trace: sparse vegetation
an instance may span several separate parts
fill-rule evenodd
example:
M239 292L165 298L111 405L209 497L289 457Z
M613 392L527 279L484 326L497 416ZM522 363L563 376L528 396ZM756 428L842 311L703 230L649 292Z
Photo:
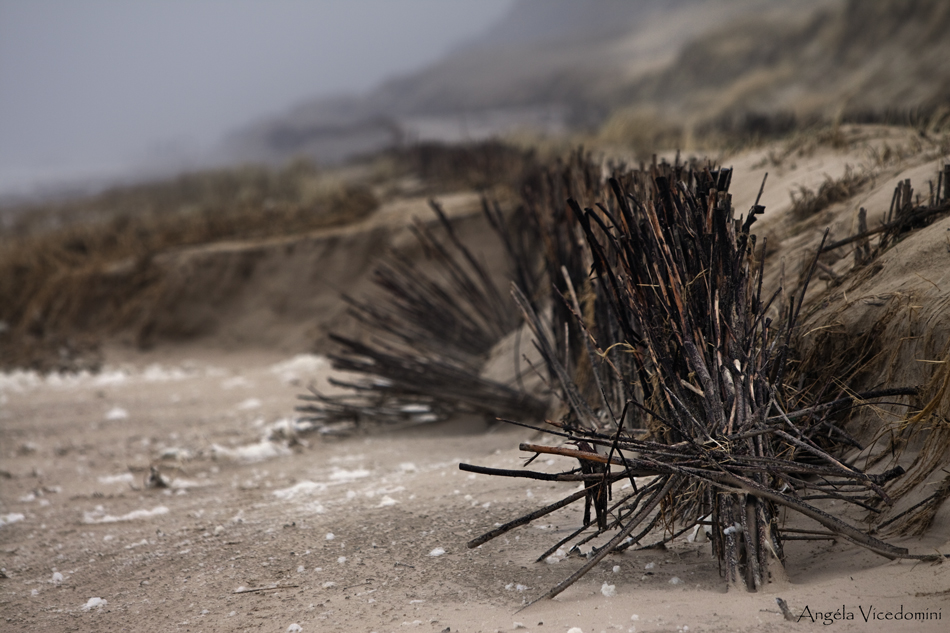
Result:
M854 170L851 166L847 166L844 175L836 180L826 176L825 180L816 191L803 186L791 194L793 203L792 214L797 220L803 220L813 217L823 210L836 203L850 199L863 187L873 180L868 174Z
M15 214L19 220L0 237L0 320L6 328L0 339L3 364L28 364L50 369L94 365L96 361L78 360L94 348L99 335L130 323L127 299L155 291L159 280L151 262L156 255L180 248L226 240L255 239L294 234L356 221L372 212L379 204L370 188L321 171L306 161L294 161L281 170L251 167L186 174L170 181L116 188L88 198L21 209Z

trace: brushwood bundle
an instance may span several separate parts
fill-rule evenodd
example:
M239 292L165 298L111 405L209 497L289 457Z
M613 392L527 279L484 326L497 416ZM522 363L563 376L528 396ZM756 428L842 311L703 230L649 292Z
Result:
M900 467L872 475L840 458L841 448L859 444L836 422L839 412L883 398L906 398L918 393L914 387L896 387L839 397L827 402L809 402L787 382L799 314L818 259L810 261L799 290L790 298L779 289L766 294L763 285L764 262L750 228L764 209L757 201L745 215L735 220L729 192L731 170L676 163L631 170L615 166L605 184L591 162L578 153L566 164L537 177L526 191L526 207L543 244L549 288L512 289L563 403L556 419L534 428L562 439L559 445L521 444L522 451L575 457L581 466L558 474L493 469L461 463L460 468L469 472L553 481L584 482L584 487L559 501L499 527L468 543L471 548L570 504L585 503L584 525L539 556L540 561L569 542L577 547L609 532L615 535L604 545L591 551L587 563L544 596L556 596L610 554L630 547L661 526L664 543L696 527L711 530L713 551L728 582L756 590L782 571L786 560L784 541L797 536L783 528L782 509L803 515L822 526L813 535L846 539L886 558L930 558L890 544L814 505L816 499L836 499L874 513L893 503L883 485L905 472ZM626 480L632 485L618 498L613 498L612 484Z

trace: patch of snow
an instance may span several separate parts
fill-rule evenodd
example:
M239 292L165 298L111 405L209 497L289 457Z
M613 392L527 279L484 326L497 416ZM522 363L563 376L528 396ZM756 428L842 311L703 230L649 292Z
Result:
M333 471L330 475L331 480L340 482L345 481L350 481L356 479L367 477L372 473L368 470L359 468L354 470L350 470L334 467Z
M616 593L616 586L604 582L601 588L601 593L606 597L613 597Z
M248 398L238 404L237 407L238 410L249 410L259 408L262 406L262 401L257 398Z
M122 473L122 474L103 476L99 476L98 479L99 483L108 485L113 484L119 484L132 483L134 480L132 473Z
M0 373L0 392L9 391L20 393L37 387L42 384L42 380L39 374L32 370L27 371L21 370L15 370L11 372L4 372Z
M108 421L113 421L125 419L129 417L128 411L120 407L116 406L108 411L105 415L105 419Z
M283 456L289 455L293 452L284 444L264 439L254 444L246 445L231 449L214 443L211 448L212 456L216 458L224 458L247 462L256 462Z
M345 564L347 559L346 558L345 556L340 556L339 558L338 556L337 562L340 564Z
M65 579L62 573L58 572L54 572L50 582L55 585L58 585L64 582Z
M140 546L146 546L149 544L147 540L148 539L142 539L141 541L129 544L130 545L125 546L125 549L133 549Z
M286 631L289 633L299 633L304 630L302 628L299 624L295 623L292 623L287 627Z
M100 609L104 606L107 605L107 601L99 597L93 597L88 600L86 604L81 607L82 611L87 612L93 609Z
M397 504L399 502L387 495L382 498L377 506L379 508L392 506Z
M583 633L582 629L578 627L573 627L569 629L568 629L567 633Z
M170 487L175 490L183 490L185 489L199 487L203 485L207 485L196 481L179 478L175 478L170 484Z
M306 480L297 483L291 487L274 491L273 495L283 500L291 500L298 497L311 495L326 490L327 484Z
M325 539L326 540L330 541L335 539L335 535L331 532L326 534Z
M156 516L167 514L170 510L164 506L158 506L150 510L136 510L120 516L114 516L105 514L100 505L92 512L84 512L84 523L91 524L95 524L121 522L152 518Z
M417 466L411 462L404 462L399 465L400 470L407 473L412 472L417 472L418 470Z
M114 386L126 383L130 377L127 371L120 369L108 369L101 372L93 379L92 384L97 387L108 386Z
M684 582L679 578L674 576L674 577L670 579L669 584L676 585L681 584Z
M150 364L142 373L142 378L147 382L165 382L185 380L191 376L188 372L180 368L165 368L158 364Z
M325 512L326 508L318 501L312 501L300 506L300 509L305 512L317 514L321 514Z
M329 362L324 356L311 354L299 354L290 359L271 366L270 372L277 375L280 380L287 384L298 384L306 378L312 378L329 367Z
M545 562L549 564L555 564L567 556L563 548L558 548L555 553L545 559Z
M4 515L0 515L0 527L1 527L21 521L25 519L24 515L20 513L9 513Z
M619 573L621 569L619 565L615 565L614 567L613 565L612 572L615 573Z
M654 562L650 562L645 565L645 569L649 570L655 568L655 564Z
M446 552L444 548L438 547L430 551L429 554L430 557L436 557L444 555Z

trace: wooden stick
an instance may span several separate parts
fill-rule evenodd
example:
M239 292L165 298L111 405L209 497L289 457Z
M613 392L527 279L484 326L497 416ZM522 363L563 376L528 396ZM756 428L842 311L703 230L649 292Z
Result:
M499 469L478 466L464 463L459 463L459 469L463 471L496 476L533 479L545 481L561 481L565 482L578 481L603 481L603 474L597 473L592 474L574 473L560 473L554 474L534 471ZM626 477L625 473L621 472L610 476L608 482L612 483Z
M232 593L237 594L251 593L290 588L297 588L298 585L275 585L253 588L244 588L236 590Z
M528 524L534 520L557 510L579 499L584 498L587 493L587 489L582 489L555 503L547 506L513 521L507 523L468 542L467 547L473 549L519 526Z
M622 531L603 547L580 569L543 595L522 608L519 612L544 598L553 598L570 586L600 562L603 558L617 547L622 541L628 537L670 491L680 483L681 479L677 476L668 476L665 485L654 494L650 499L627 524Z
M827 252L866 238L876 234L884 232L916 222L930 217L936 215L950 211L950 205L946 204L942 204L934 207L922 209L912 214L884 224L875 228L860 232L850 237L836 241L822 247L819 252Z

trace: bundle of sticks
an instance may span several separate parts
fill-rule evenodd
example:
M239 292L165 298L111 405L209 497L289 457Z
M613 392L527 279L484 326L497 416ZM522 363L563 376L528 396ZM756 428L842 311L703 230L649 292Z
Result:
M504 336L520 325L520 316L511 301L506 299L477 257L467 247L437 202L430 203L442 232L417 219L411 230L426 257L425 267L396 251L374 270L374 282L382 291L380 300L360 300L344 295L351 316L364 325L368 341L331 333L330 338L339 345L339 351L329 355L335 369L355 375L352 379L330 378L330 383L347 391L337 394L325 394L313 388L299 398L307 403L297 407L301 420L328 434L346 434L364 426L386 424L409 425L441 422L461 412L474 412L491 418L497 415L524 416L540 420L547 408L547 402L518 388L480 374L490 349ZM488 222L504 237L506 251L522 254L512 260L512 277L524 280L531 275L517 264L527 261L524 244L504 230L508 223L497 205L485 200L482 208Z
M574 502L585 502L584 525L542 554L539 560L573 540L577 546L615 529L616 533L605 545L592 551L586 564L542 597L554 597L613 552L623 551L662 525L663 543L697 526L711 531L713 549L727 582L757 590L785 565L780 508L798 512L822 527L812 534L844 538L890 559L917 557L819 509L812 501L830 497L875 513L892 502L882 486L904 472L901 468L872 475L836 457L840 446L858 443L835 422L837 413L877 398L914 395L913 387L854 394L821 404L802 402L786 382L796 323L815 261L793 300L777 290L763 294L763 260L756 260L755 238L749 230L764 209L757 200L746 216L735 219L729 193L731 170L681 165L678 161L630 171L615 168L600 203L584 208L573 197L543 219L543 204L556 204L550 191L571 189L591 198L599 188L589 169L565 168L559 176L537 181L556 184L535 189L535 215L547 255L554 318L539 317L540 293L528 296L515 286L513 292L564 404L560 418L532 428L563 438L560 446L521 444L522 450L576 458L582 466L557 474L526 470L508 471L461 464L460 469L484 474L584 483L584 488L555 503L503 525L468 543L471 548ZM611 484L626 480L632 485L620 499L611 499Z

